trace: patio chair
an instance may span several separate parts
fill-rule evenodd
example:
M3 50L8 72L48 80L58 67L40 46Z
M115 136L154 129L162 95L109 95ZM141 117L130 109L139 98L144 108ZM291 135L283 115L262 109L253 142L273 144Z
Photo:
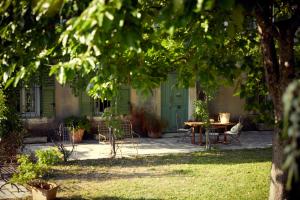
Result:
M76 158L76 146L77 146L71 138L70 135L70 131L71 131L75 128L73 127L66 127L64 123L59 123L57 130L55 130L55 134L51 137L52 142L58 149L63 155L64 162L65 161L67 161L73 153L74 158Z
M188 139L189 140L190 140L191 134L191 128L182 127L180 126L183 122L181 120L180 115L179 117L178 113L176 113L176 123L177 129L176 133L181 133L182 135L182 139L178 141L184 141Z
M134 132L132 127L132 123L128 120L122 120L120 124L120 131L122 132L122 136L114 135L114 139L116 139L115 143L116 147L116 151L119 150L122 155L121 146L122 144L122 146L127 143L128 140L129 138L129 143L131 143L136 150L136 151L138 155L138 146L140 138L140 135ZM100 144L102 140L107 141L109 140L109 129L105 123L104 122L100 122L98 126L99 142ZM127 140L127 141L123 141L126 140Z
M106 142L104 141L108 141L109 130L105 123L102 121L98 124L98 131L99 143L101 143L102 141Z
M208 127L205 133L206 139L206 148L211 148L211 144L213 144L217 142L219 137L219 133L218 133L216 128L210 127Z
M239 139L243 126L241 122L239 122L234 126L228 131L227 131L224 133L225 135L230 137L231 139L237 141L240 145L240 141Z

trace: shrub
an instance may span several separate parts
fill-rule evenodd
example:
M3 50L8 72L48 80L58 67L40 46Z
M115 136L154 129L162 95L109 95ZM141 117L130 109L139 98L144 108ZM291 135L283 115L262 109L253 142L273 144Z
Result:
M6 106L6 99L4 94L1 88L0 93L0 137L3 137L5 134L5 123L7 119L7 114L8 108Z
M58 162L62 161L62 156L61 152L60 152L56 149L51 149L47 150L37 150L35 153L36 156L38 160L38 163L49 166L49 165L53 165L58 163Z
M76 117L78 116L71 116L65 119L64 120L65 125L68 127L74 127L75 130L82 129L87 130L85 131L89 131L91 127L91 123L90 122L87 118L86 116Z
M18 157L18 161L19 165L18 168L18 173L14 174L11 180L12 182L20 184L25 184L35 179L37 179L43 177L48 171L50 166L59 162L62 160L62 156L60 152L57 150L51 149L49 150L37 150L35 154L36 156L37 161L35 162L31 160L29 155L21 155Z
M5 93L1 88L0 90L0 137L2 138L8 135L13 132L17 132L19 133L23 132L24 128L23 129L23 124L20 119L20 116L18 115L15 107L14 104L8 102L7 99L13 99L13 95L10 95L16 92L14 91L9 91L5 90Z

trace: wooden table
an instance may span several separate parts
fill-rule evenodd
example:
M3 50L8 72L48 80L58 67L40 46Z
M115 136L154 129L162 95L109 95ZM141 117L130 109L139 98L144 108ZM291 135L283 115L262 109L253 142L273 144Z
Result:
M195 144L195 128L198 127L199 127L199 145L201 145L203 144L202 139L202 129L205 124L206 124L205 122L195 121L193 122L184 122L185 125L191 126L192 133L191 142L193 144ZM213 128L223 128L224 130L224 132L226 132L228 127L235 125L235 123L230 123L232 122L227 123L215 122L211 122L209 126ZM226 134L224 134L224 143L228 142L227 141Z

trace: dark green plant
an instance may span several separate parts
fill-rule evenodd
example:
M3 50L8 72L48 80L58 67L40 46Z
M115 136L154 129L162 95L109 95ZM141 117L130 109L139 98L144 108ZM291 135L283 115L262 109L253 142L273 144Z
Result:
M195 100L193 103L194 107L194 111L193 116L196 120L205 121L205 122L209 120L208 105L206 101L199 100Z
M31 159L29 155L21 155L18 157L18 161L19 165L17 171L19 171L15 174L14 174L11 180L11 182L21 184L26 184L36 179L41 178L49 171L49 167L52 165L57 163L61 161L62 156L60 152L57 150L51 149L49 150L37 150L35 155L37 160L35 162Z
M14 132L19 133L24 133L24 130L23 123L20 119L20 117L17 112L15 107L12 103L15 99L13 94L16 92L13 90L5 90L5 91L1 89L0 92L0 137L5 137L9 134ZM7 101L8 98L11 101Z
M4 94L1 88L0 93L0 137L4 136L5 134L5 123L7 119L7 114L8 108L6 106L6 99Z
M292 189L291 195L297 194L300 183L300 175L299 177L300 169L300 126L299 128L300 120L300 79L291 83L288 87L283 97L284 107L284 130L285 136L289 138L289 144L285 148L286 159L283 167L288 173L287 189L290 190Z
M76 130L81 129L85 129L83 130L89 131L91 127L91 123L90 122L87 118L86 116L76 117L78 116L71 116L69 117L64 119L64 122L67 127L72 127Z

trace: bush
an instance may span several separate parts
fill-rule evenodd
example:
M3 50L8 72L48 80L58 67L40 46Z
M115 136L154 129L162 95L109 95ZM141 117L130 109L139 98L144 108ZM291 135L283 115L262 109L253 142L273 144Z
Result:
M87 118L86 116L76 117L78 116L71 116L69 117L64 120L64 122L67 127L71 127L73 126L75 130L79 129L83 129L87 131L89 131L91 127L91 123L90 122Z
M51 149L49 150L37 150L35 154L37 161L35 162L31 160L29 155L21 155L18 157L18 161L19 165L17 169L18 173L14 174L11 180L13 183L24 184L25 184L33 180L43 177L48 171L50 166L59 162L62 160L62 156L60 152L57 150Z
M2 138L8 135L13 132L19 132L17 133L23 132L24 128L23 129L23 124L20 119L20 117L17 113L15 106L10 102L11 103L10 105L6 98L11 99L9 100L13 99L12 95L10 95L16 91L7 91L6 89L5 93L1 88L0 90L0 137Z
M5 134L5 123L7 119L7 114L8 108L6 106L6 99L4 94L1 88L0 93L0 137L3 137Z
M56 164L61 161L62 161L62 153L55 149L51 149L49 150L37 150L35 153L36 156L38 160L38 163L49 166L52 165Z

